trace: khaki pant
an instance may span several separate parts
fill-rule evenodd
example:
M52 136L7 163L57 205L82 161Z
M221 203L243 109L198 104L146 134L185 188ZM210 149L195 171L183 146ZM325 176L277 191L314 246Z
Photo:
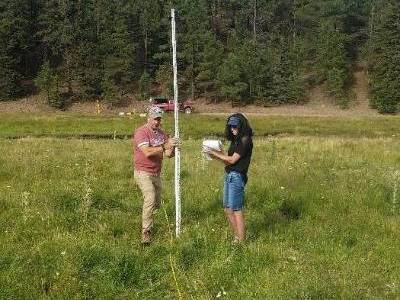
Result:
M134 178L142 193L143 197L142 223L142 232L149 232L152 227L154 222L153 217L154 210L159 208L161 203L161 179L159 174L157 175L142 171L134 170Z

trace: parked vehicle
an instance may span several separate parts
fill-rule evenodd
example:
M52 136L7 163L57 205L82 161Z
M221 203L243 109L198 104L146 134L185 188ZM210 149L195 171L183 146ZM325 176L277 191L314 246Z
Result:
M175 107L174 100L169 99L165 97L151 97L149 101L151 106L156 106L160 108L165 112L174 111ZM194 109L193 106L193 102L189 100L183 102L179 102L179 111L181 111L187 114L188 114L192 113Z

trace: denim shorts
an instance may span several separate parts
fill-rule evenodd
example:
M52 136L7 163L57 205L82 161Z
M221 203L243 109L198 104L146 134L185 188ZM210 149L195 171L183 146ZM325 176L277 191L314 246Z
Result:
M240 173L233 171L225 173L224 180L224 187L223 204L224 208L229 208L235 211L240 211L243 209L244 199L244 189L245 185L243 177Z

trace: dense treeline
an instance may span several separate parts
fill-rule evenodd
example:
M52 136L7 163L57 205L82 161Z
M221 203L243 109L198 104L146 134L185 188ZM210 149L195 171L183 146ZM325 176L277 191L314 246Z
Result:
M400 100L397 92L400 87L400 8L397 0L180 0L172 1L150 0L143 1L135 0L108 1L103 0L0 0L0 99L8 99L32 92L32 86L44 93L51 105L62 108L73 99L84 100L99 96L112 105L122 101L126 95L134 93L143 100L152 93L171 95L171 85L170 9L174 6L179 12L177 24L179 86L181 97L219 99L227 99L237 102L276 103L296 103L303 100L307 87L324 83L327 93L335 97L340 105L346 106L351 98L352 70L359 61L367 61L372 106L383 112L397 112Z

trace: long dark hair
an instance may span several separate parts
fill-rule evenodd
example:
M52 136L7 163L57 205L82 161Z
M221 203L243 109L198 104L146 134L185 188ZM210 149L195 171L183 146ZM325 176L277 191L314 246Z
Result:
M245 136L251 138L253 135L253 131L248 121L244 115L240 113L236 113L234 114L229 116L226 122L225 131L225 135L226 139L230 141L234 141L236 139L240 139ZM231 117L235 117L239 119L240 121L239 125L238 126L238 135L235 137L232 133L230 126L229 127L228 122Z

